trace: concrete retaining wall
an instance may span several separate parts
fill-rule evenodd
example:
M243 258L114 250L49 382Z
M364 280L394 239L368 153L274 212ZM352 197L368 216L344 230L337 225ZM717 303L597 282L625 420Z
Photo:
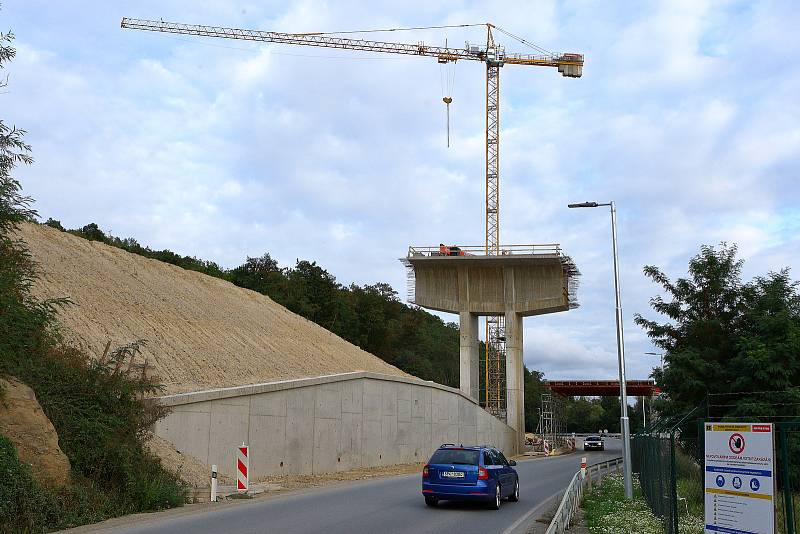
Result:
M209 465L217 464L221 473L234 475L236 447L244 442L250 445L250 477L272 474L311 474L349 470L354 468L426 461L435 448L444 443L493 444L509 456L516 453L516 431L480 408L477 403L458 390L430 382L365 372L357 372L306 379L285 381L167 396L159 400L172 408L172 413L156 424L155 433L173 443L178 450L192 455Z

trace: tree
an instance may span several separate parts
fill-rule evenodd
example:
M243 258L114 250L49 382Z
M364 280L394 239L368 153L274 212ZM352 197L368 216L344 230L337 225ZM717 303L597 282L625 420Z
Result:
M667 317L668 322L661 323L636 315L635 319L656 345L665 350L665 369L654 369L653 374L667 397L660 405L660 409L668 415L688 412L704 401L709 394L724 401L718 402L713 416L722 417L734 415L767 416L797 415L796 405L800 400L800 313L800 300L797 283L790 280L788 269L757 278L743 285L740 275L743 261L736 257L737 247L723 244L718 248L704 246L689 263L689 276L672 283L656 266L645 267L644 273L661 286L670 300L657 296L651 299L652 309ZM752 392L779 392L770 398L763 394Z
M287 302L287 286L285 273L278 265L277 261L272 258L269 253L265 253L261 257L255 258L248 257L244 264L230 271L229 276L230 280L238 286L253 290L268 296L277 302L283 304Z
M43 328L49 321L49 306L32 298L29 291L35 274L35 265L24 244L14 233L21 222L34 220L36 213L31 207L32 199L21 194L21 184L11 176L12 170L19 164L30 164L33 160L30 154L30 146L24 142L25 131L8 125L0 119L0 362L41 342ZM0 34L0 69L16 55L11 43L14 38L12 33ZM0 86L5 86L8 81L2 80Z
M524 366L524 382L525 430L528 432L535 432L538 426L541 407L541 395L546 389L544 383L544 373L536 370L530 370Z
M48 226L56 229L63 232L67 230L63 227L60 221L52 218L48 218L48 220L43 225Z

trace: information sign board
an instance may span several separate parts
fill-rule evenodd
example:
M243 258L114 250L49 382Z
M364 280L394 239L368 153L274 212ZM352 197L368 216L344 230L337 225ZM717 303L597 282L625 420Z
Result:
M774 497L775 493L773 425L760 423L717 423L707 422L705 426L705 533L744 534L775 534Z

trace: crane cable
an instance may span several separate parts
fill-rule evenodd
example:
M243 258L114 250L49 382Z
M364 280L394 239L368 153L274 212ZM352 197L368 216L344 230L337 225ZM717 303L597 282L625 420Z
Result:
M446 121L447 143L447 147L450 148L450 105L453 101L453 92L455 80L455 73L456 61L448 61L440 64L440 85L442 93L442 100L446 105ZM445 48L447 48L447 36L445 39Z
M493 28L510 37L520 42L541 53L551 56L555 56L558 55L529 41L497 26L493 26Z
M471 24L444 25L432 26L412 27L390 28L380 29L358 30L324 32L295 33L291 35L301 35L305 36L316 35L331 35L344 34L367 33L389 32L402 31L410 31L436 29L457 28L484 26L487 25L484 23L475 23Z

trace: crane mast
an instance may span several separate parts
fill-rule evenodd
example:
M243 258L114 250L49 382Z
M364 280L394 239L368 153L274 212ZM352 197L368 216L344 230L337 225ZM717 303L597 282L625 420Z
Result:
M485 255L498 255L500 251L499 222L499 143L500 69L503 64L499 61L500 51L493 39L492 26L487 25L486 64L486 124L485 171L486 175L485 238ZM497 417L505 418L505 388L503 382L505 375L505 317L500 315L486 317L485 326L486 353L484 363L485 380L484 385L485 409Z
M440 64L462 60L484 62L486 69L486 107L485 180L486 184L485 237L485 255L500 255L499 215L500 185L499 177L500 95L500 69L506 64L554 67L565 77L581 77L584 60L583 54L530 54L508 53L494 41L493 28L529 45L529 43L487 22L487 39L485 47L467 45L463 48L431 46L421 43L402 43L331 36L336 34L324 33L288 33L128 18L121 20L121 28L156 32L328 48L429 57L435 57ZM486 317L485 400L485 409L499 418L505 417L505 316L500 315Z

